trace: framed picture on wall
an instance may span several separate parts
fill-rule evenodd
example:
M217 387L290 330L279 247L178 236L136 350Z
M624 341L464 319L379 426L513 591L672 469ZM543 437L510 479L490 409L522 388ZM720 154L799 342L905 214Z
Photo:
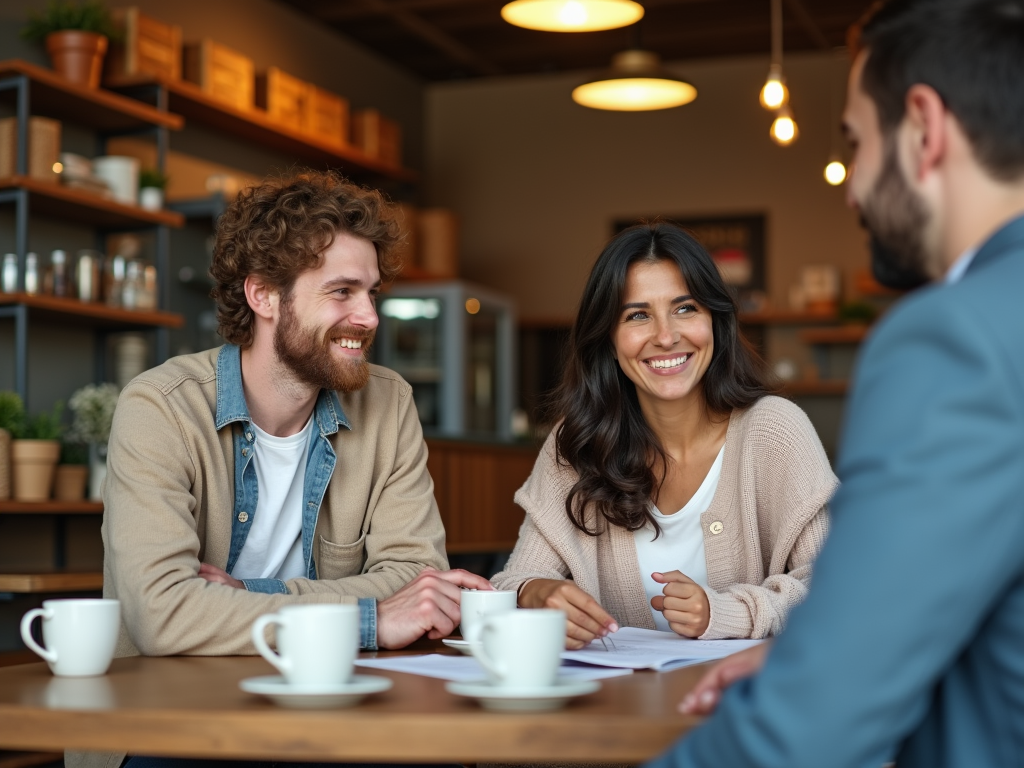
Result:
M699 217L679 216L664 216L617 220L613 225L616 233L641 221L665 221L678 225L694 236L711 255L725 283L734 290L741 309L757 309L764 300L766 283L765 245L766 218L764 214L747 214L743 215L703 216Z

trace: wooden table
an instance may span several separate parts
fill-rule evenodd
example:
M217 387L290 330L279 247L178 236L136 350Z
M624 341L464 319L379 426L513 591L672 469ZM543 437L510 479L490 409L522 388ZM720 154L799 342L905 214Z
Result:
M328 761L452 762L565 761L638 763L658 755L698 721L676 713L676 705L701 675L700 667L664 673L645 671L603 681L600 692L574 700L563 710L547 713L495 713L482 710L475 702L447 693L441 680L406 674L361 669L361 673L386 675L395 681L392 690L370 697L356 708L331 710L286 710L238 689L239 680L276 672L261 657L167 657L117 659L106 676L94 678L55 678L43 663L0 668L0 749L33 750L91 750L167 756Z

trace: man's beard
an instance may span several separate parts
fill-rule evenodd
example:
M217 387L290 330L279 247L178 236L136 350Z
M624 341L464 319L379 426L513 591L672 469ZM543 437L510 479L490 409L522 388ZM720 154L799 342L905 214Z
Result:
M931 281L927 269L928 257L924 237L930 214L923 200L911 190L900 170L894 137L886 140L885 155L881 172L869 194L861 205L861 222L870 233L871 266L875 278L881 285L899 290L912 290Z
M374 337L374 332L352 327L340 327L332 328L322 334L315 329L303 327L293 310L290 299L281 302L281 318L274 335L274 349L278 356L300 380L316 387L343 392L351 392L363 388L369 380L369 367L366 359ZM362 358L350 360L336 360L331 342L343 338L362 340Z

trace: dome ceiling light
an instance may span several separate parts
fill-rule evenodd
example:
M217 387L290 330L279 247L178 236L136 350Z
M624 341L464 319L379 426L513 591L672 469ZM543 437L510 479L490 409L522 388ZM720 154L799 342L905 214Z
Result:
M662 68L658 56L650 51L630 50L614 55L611 69L598 79L579 86L573 90L572 97L575 102L588 108L617 111L651 111L681 106L692 102L697 96L697 89L690 83Z
M628 26L640 20L644 14L644 7L631 0L515 0L502 8L501 15L504 20L513 25L534 30L564 32L584 32L606 30Z

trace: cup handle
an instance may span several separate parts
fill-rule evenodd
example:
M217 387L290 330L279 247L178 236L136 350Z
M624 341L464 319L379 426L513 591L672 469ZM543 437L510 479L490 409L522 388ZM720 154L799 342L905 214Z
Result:
M290 666L289 662L271 649L267 643L264 634L265 628L271 624L282 625L281 617L276 614L266 614L259 617L252 625L251 636L253 643L260 654L283 674L287 674Z
M53 614L51 610L44 608L35 608L27 612L21 620L20 629L21 636L26 645L34 652L46 661L50 663L56 663L57 659L57 653L47 649L38 644L32 636L31 631L31 624L36 617L42 617L46 619L52 618Z
M506 676L505 671L495 662L486 655L483 650L483 637L490 631L494 631L494 627L490 622L485 620L475 633L475 638L470 641L470 649L472 654L485 670L502 681Z

